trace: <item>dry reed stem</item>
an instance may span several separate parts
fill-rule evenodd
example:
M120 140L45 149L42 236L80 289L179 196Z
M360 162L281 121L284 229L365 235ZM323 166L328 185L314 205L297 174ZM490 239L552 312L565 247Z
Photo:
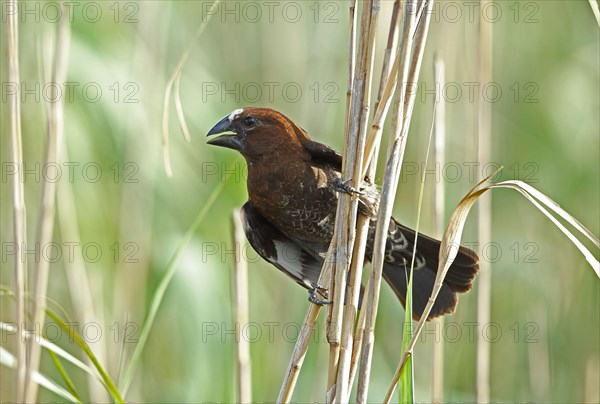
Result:
M389 60L384 59L378 98L373 120L365 148L364 163L365 168L368 161L377 160L373 156L375 148L379 146L384 122L397 86L400 56L396 50L397 39L401 20L402 10L396 1L394 6L392 21L390 28L390 35L388 39L388 46L385 55L391 54ZM420 0L420 9L419 16L422 18L425 3ZM415 24L411 33L411 38L416 33L417 25ZM394 62L389 66L390 59ZM408 83L412 83L410 77Z
M277 401L277 403L290 403L297 379L303 363L310 341L321 307L320 305L309 303L309 308L306 315L287 369ZM325 259L324 265L321 271L318 282L321 285L329 284L331 275L333 259ZM327 257L332 257L332 252L335 251L335 234L333 240L328 250Z
M478 145L478 154L477 161L481 164L487 164L491 157L492 128L491 117L491 104L480 95L477 106L478 109L476 141ZM489 324L491 316L491 264L483 260L480 265L477 293L477 311L478 333L482 332L482 328ZM483 83L488 83L492 81L492 51L493 47L492 36L492 23L480 15L479 26L479 53L478 82ZM490 394L490 343L479 336L477 340L477 361L476 394L478 402L489 402ZM478 209L478 240L481 245L489 245L491 238L491 217L492 201L490 196L480 201ZM491 0L481 0L481 7L490 6Z
M8 82L20 83L18 25L18 0L8 0L6 6L14 12L8 14L6 22L6 55L8 68L7 75ZM20 101L18 93L7 93L8 116L8 129L10 140L10 154L12 162L20 168L23 164ZM12 183L13 197L13 209L14 221L13 226L14 240L20 248L24 248L26 240L26 209L23 183L18 175L14 175ZM16 312L15 320L20 326L25 324L25 316L26 274L27 269L25 257L21 258L20 254L15 254L14 265ZM16 402L24 401L27 370L26 343L21 337L16 339L16 351L17 367L15 388L16 392Z
M362 351L362 345L363 347L362 339L364 334L364 330L366 321L366 310L362 309L360 312L354 334L352 352L350 364L350 373L348 383L348 389L352 388L357 371L359 362L360 355ZM368 295L369 291L371 287L370 276L367 280L363 294L363 298Z
M444 99L437 90L445 87L445 65L443 60L436 56L434 64L434 77L436 92L435 103L436 101L436 112L434 116L434 163L441 167L445 167L445 144L446 104ZM432 393L431 402L443 402L444 360L444 339L438 341L434 340L432 363ZM435 208L434 223L434 233L436 237L441 237L443 232L445 209L444 210L445 192L445 185L444 181L436 181L434 191ZM443 316L433 320L436 324L435 329L443 329L445 321Z
M397 50L399 33L399 24L401 12L400 4L400 0L395 0L393 6L388 35L388 39L384 55L374 116L367 138L365 146L365 152L363 156L363 162L364 176L370 180L374 179L380 146L380 142L383 126L389 107L393 93L395 89L398 64Z
M329 344L329 360L327 376L327 385L325 397L325 402L330 402L334 396L335 392L334 386L336 377L339 354L339 337L335 337L336 331L332 329L336 326L342 309L338 300L340 299L340 290L336 296L335 286L337 282L335 272L336 265L334 265L334 274L331 278L331 283L329 287L330 296L334 296L334 303L329 307L327 321L327 337ZM346 80L346 116L344 128L344 145L348 146L353 118L353 109L352 102L354 95L354 78L356 67L356 43L357 9L358 1L354 0L350 5L349 11L350 33L348 47L348 76ZM335 240L336 246L339 241L335 235L342 226L340 221L341 217L336 212L336 230L332 239L332 244ZM340 271L340 278L346 275ZM346 291L344 287L341 292ZM339 280L341 285L343 280ZM339 203L337 208L340 209Z
M393 7L388 36L388 40L384 55L376 105L376 109L375 116L379 116L380 121L379 125L372 123L365 147L365 153L363 157L364 176L371 181L375 176L380 143L382 124L387 114L387 108L380 109L381 101L387 89L388 93L387 98L389 101L392 87L387 85L391 83L390 76L395 76L396 74L391 63L391 59L395 61L396 70L398 63L396 55L399 27L399 17L401 12L400 1L396 0ZM352 343L349 367L349 374L347 378L347 390L350 392L354 383L359 357L362 349L362 340L365 324L365 317L366 311L362 310L356 323ZM359 223L357 227L357 247L360 243L363 226L368 228L371 221L359 216ZM354 268L360 268L361 272L361 276L351 279L351 285L354 285L353 281L362 278L362 267L364 260L364 255L359 267L358 257L354 258L352 271L357 270ZM364 296L369 294L370 285L369 278L364 290ZM366 152L369 148L369 141L371 141L371 152ZM350 341L343 342L344 346L349 345ZM380 133L374 135L374 131ZM358 247L362 251L362 247Z
M330 307L330 312L328 332L328 339L331 344L339 343L341 324L341 315L343 306L347 273L349 268L355 234L356 213L358 209L358 197L347 193L340 193L336 215L336 223L337 249L330 292L333 296L333 303ZM361 22L361 32L359 44L359 66L354 79L349 114L349 122L343 156L342 178L351 180L351 186L358 190L363 179L355 175L355 167L357 159L359 138L363 115L362 112L363 98L366 92L367 76L366 53L369 47L365 44L363 32L368 29L370 12L370 8L363 10ZM337 289L336 285L343 285Z
M381 101L386 81L390 78L391 70L397 49L399 36L399 18L401 15L400 0L395 0L393 6L390 22L387 45L384 54L377 98L376 109Z
M58 88L51 85L51 99L56 101L49 104L47 141L45 153L45 165L57 164L59 160L59 153L64 131L64 99L57 94ZM54 48L51 82L56 83L64 83L66 79L70 38L70 23L64 15L68 15L67 5L61 5L63 17L59 20ZM36 239L37 244L43 246L48 244L52 241L55 218L56 181L43 181L40 205L40 216ZM43 330L45 315L45 303L49 272L49 260L40 259L37 263L35 274L35 286L33 320L34 330ZM30 357L28 363L25 399L27 403L37 400L38 384L32 380L32 376L38 371L41 354L41 347L33 338L30 342L29 347Z
M346 105L346 112L344 134L346 137L349 132L351 101L355 70L356 46L356 36L357 14L356 9L358 0L353 0L350 5L349 10L349 21L350 25L349 28L350 36L349 34L348 55L348 73L347 82ZM345 137L344 141L346 144L347 139Z
M233 211L233 235L235 250L235 259L233 269L233 296L234 322L236 333L236 343L235 347L236 365L236 382L237 386L236 395L236 402L241 403L249 403L252 401L251 384L251 362L249 341L242 334L242 328L249 322L248 274L248 268L247 263L242 255L241 250L245 242L245 236L239 208Z
M357 6L358 0L355 0L350 3L349 12L349 27L348 62L347 90L346 103L346 112L344 132L344 145L348 144L348 137L350 133L350 127L352 119L352 104L356 63L356 44ZM326 395L326 402L331 402L330 398L334 396L335 392L332 388L335 384L339 351L339 344L335 344L335 337L328 338L330 346ZM334 315L334 311L339 311L340 307L334 303L329 307L327 328L329 333ZM334 295L335 282L335 274L331 280L331 284L329 290L331 295ZM336 229L338 228L339 218L336 214ZM335 237L336 242L337 244L337 237Z
M367 296L363 310L367 310L361 357L360 361L357 397L357 402L362 403L367 402L368 388L371 367L374 338L374 330L380 290L385 251L385 244L396 191L398 166L402 161L402 145L406 143L401 138L404 118L402 113L404 103L406 86L394 96L394 112L393 127L394 137L390 141L379 210L377 217L377 226L375 232L375 240L373 249L372 268L370 276L371 287ZM406 2L405 15L400 51L400 62L401 66L398 70L398 83L405 83L408 75L412 45L412 38L411 33L415 24L415 15L410 8L411 3Z
M288 369L279 397L278 402L286 402L290 400L294 385L305 354L308 343L305 338L310 337L314 323L318 314L318 308L314 308L312 304L306 317L301 333L301 337L298 342ZM357 125L356 118L356 114L352 112L357 110L357 100L362 100L357 95L357 90L366 84L364 76L357 74L353 85L348 92L348 97L352 100L350 109L347 115L347 128L349 133L346 137L346 145L345 154L351 153L350 146L354 144L352 135L355 130L360 129L360 125ZM331 308L330 324L334 324L334 326L328 329L328 336L333 346L330 349L330 369L328 381L327 398L329 402L331 400L335 391L335 385L331 380L332 371L339 362L339 350L336 344L339 344L339 329L332 320L338 319L341 312L339 309ZM360 334L362 336L355 339L356 343L353 344L353 352L349 359L348 370L343 370L340 375L348 374L348 381L344 383L347 387L347 391L337 392L338 398L343 396L348 393L352 385L351 381L354 376L354 368L353 363L355 363L357 356L357 349L360 350L361 342L365 335L368 335L366 328L365 332ZM338 239L339 228L354 229L351 227L345 226L343 221L336 219L336 233L335 233L327 256L331 258L331 252L336 251L336 258L340 258L340 251L343 260L347 261L348 256L352 250L334 247L334 244L337 244L340 239L343 242L348 240L347 234L341 233L345 235ZM420 63L422 56L422 46L417 53L417 60L410 63L407 61L404 62L405 67L401 72L398 68L398 57L394 57L395 63L390 67L386 67L390 73L396 75L396 71L399 76L404 72L403 78L408 78L410 69L414 69L420 67ZM386 103L389 108L389 102L395 83L393 77L388 77L385 85L381 84L380 93L385 97L387 92L387 98L379 107L376 113L380 119L384 118L387 111ZM334 306L336 301L343 302L345 291L345 273L338 273L338 280L334 279L330 290L334 295ZM403 122L404 110L412 110L410 102L414 103L414 96L408 98L408 104L404 102L405 95L401 95L402 100L397 102L398 110L398 114ZM408 13L407 14L412 22L405 26L405 33L404 37L412 42L412 34L415 30L415 18L414 14ZM366 118L368 114L368 109L369 103L367 99L367 102L362 104L361 115L361 123L364 119L363 129L362 133L366 133ZM361 164L355 164L354 169L359 171L358 175L354 175L350 177L353 181L352 186L358 187L357 182L361 180L363 175ZM362 310L358 323L357 332L363 328L363 324L369 319L368 311ZM373 280L373 276L368 280L366 296L371 296L374 294L373 290L375 287L371 285ZM324 277L326 269L332 269L326 264L331 261L339 265L340 259L328 259L321 275L320 281ZM378 140L372 142L370 138L370 144L369 159L373 156L374 151L377 147ZM357 161L355 154L354 159L350 159L345 155L344 162L353 161L359 163L368 161L367 156L363 154L361 161ZM399 134L407 135L401 124L396 131ZM397 175L397 170L388 171L394 179ZM344 287L336 292L335 284L342 284ZM343 200L347 198L343 195L340 199L340 205L344 204ZM379 283L376 287L380 287L381 271L380 267L379 274ZM370 367L370 359L369 365L360 367L364 374L364 368ZM343 178L348 178L345 174L347 167L344 167ZM361 394L361 384L359 378L359 395ZM372 343L370 348L369 357L372 353ZM421 2L421 10L423 10L424 2ZM427 35L421 35L421 41ZM361 48L361 56L365 50ZM366 398L366 390L362 392ZM351 16L354 11L351 6ZM364 148L358 148L364 153ZM342 212L347 211L349 209L342 209ZM343 279L344 283L337 283ZM372 75L369 73L369 82ZM344 269L348 266L340 266ZM429 20L425 19L428 25ZM410 55L409 51L405 56ZM391 29L395 29L394 24ZM352 198L348 198L353 203ZM374 169L374 163L371 168ZM345 378L342 375L340 379ZM378 296L379 290L376 291ZM399 22L399 18L395 20ZM340 217L339 213L336 217ZM388 218L388 226L389 224L389 216ZM405 34L410 32L410 35ZM352 314L347 315L352 316Z
M410 42L406 47L401 46L401 62L403 66L406 63L410 65L405 68L399 68L399 82L405 82L409 85L417 80L421 65L431 17L434 1L430 1L422 0L419 4L419 25L415 28L414 43L414 48L409 50ZM391 157L395 156L397 149L398 159L395 168L394 182L392 184L393 190L392 199L397 187L397 179L400 173L406 142L416 95L416 92L411 91L407 98L405 96L407 91L406 86L400 92L400 96L396 99L402 102L394 108L395 114L403 106L404 117L398 117L401 121L402 125L397 125L402 127L401 132L394 143L389 146L392 148ZM386 402L390 401L392 389L387 394L384 400ZM408 76L408 81L400 80L400 73L405 77ZM423 313L422 318L427 318L428 314ZM386 231L389 224L389 216L386 225ZM395 375L394 383L398 382ZM411 32L412 31L405 27L406 31ZM412 346L408 352L412 352ZM383 254L383 249L379 251ZM411 55L410 59L407 55Z
M329 309L327 336L330 347L328 379L326 394L326 402L332 402L341 392L336 390L336 384L338 369L342 324L348 272L350 268L352 254L356 233L356 217L358 210L358 199L356 195L346 194L340 194L336 215L336 240L337 247L330 289L330 295L333 301ZM368 85L370 81L368 60L369 44L365 42L365 32L369 30L371 9L369 0L362 3L360 34L358 45L358 59L353 55L348 56L356 61L349 66L349 74L354 70L355 75L348 78L352 81L350 102L348 112L343 157L342 178L351 180L352 187L359 189L362 177L357 176L356 164L361 162L358 156L362 153L361 146L361 134L366 118L362 111L364 98L368 92ZM356 30L354 19L351 29L351 50L356 50L355 40ZM358 63L358 68L353 67L354 63ZM352 10L356 17L356 9Z
M376 158L374 158L375 150L380 144L383 127L397 84L397 75L399 64L399 56L396 54L394 58L394 62L390 68L389 73L382 90L380 99L373 118L369 134L367 138L363 163L363 167L366 169L368 161L376 161Z
M360 214L356 222L356 236L350 270L351 274L349 294L345 300L345 305L341 335L342 345L341 349L336 382L337 388L335 402L348 402L351 388L349 382L351 370L351 363L355 323L356 321L364 260L370 220ZM361 109L359 143L354 167L353 176L362 179L364 175L362 165L368 125L367 123L371 101L371 93L376 34L380 10L380 0L364 3L364 23L361 29L361 49L365 52L361 52L361 69L364 64L366 80Z
M348 402L352 384L351 380L355 347L360 351L360 341L358 345L354 345L354 332L358 311L358 306L364 262L364 251L368 237L370 219L360 213L357 222L357 231L355 245L350 272L349 288L344 313L340 352L340 356L336 381L336 397L335 402Z

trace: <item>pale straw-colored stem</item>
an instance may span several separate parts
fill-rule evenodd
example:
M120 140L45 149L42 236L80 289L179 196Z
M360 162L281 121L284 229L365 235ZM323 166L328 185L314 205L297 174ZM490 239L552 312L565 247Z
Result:
M236 365L235 369L236 375L236 403L249 403L252 401L251 384L251 362L249 341L242 333L242 329L248 324L249 318L248 277L248 268L247 263L242 254L242 248L245 242L245 237L239 208L233 211L233 236L235 256L233 268L233 292L232 296L233 300L233 316L236 333L236 340L235 351Z
M360 268L354 264L356 279L361 279L362 269L362 258L365 250L368 221L363 221L362 227L363 237L355 247L357 224L358 200L357 195L345 195L340 198L337 214L341 219L338 235L338 247L334 293L328 336L334 347L330 370L336 365L336 377L331 379L328 390L328 398L332 399L334 390L332 388L335 382L335 402L347 402L349 397L348 382L354 322L358 308L358 297L360 284L355 281L350 296L346 297L347 276L353 257L361 256ZM353 188L360 188L362 181L362 165L370 101L375 44L375 38L380 6L379 0L363 2L357 71L353 86L354 92L351 102L350 125L344 154L343 179L352 179ZM351 322L345 326L345 348L340 356L340 341L342 337L342 326L346 320ZM358 251L353 253L356 246Z
M13 234L18 253L14 254L14 268L16 311L15 321L19 327L23 327L25 323L25 303L27 275L26 255L19 252L25 248L26 238L26 209L23 183L19 174L23 166L23 159L21 125L20 98L19 91L7 92L8 120L8 130L10 141L10 157L16 172L12 177L13 207ZM6 5L6 33L4 37L6 41L7 81L16 85L20 82L19 57L19 39L18 35L19 17L18 11L20 7L17 0L7 0ZM16 338L16 352L17 366L15 390L16 402L23 402L25 395L27 361L26 354L26 341L21 338Z
M53 84L50 88L51 94L47 120L47 141L45 153L45 166L59 163L59 153L64 132L64 98L59 95L59 87ZM58 24L54 50L51 78L51 83L62 83L66 82L70 37L70 26L68 18L68 6L63 4L62 16ZM56 181L43 180L40 207L40 215L37 232L36 242L42 248L52 242L55 219ZM49 260L40 258L37 263L35 273L35 286L33 320L33 329L36 334L42 330L44 326L47 287L49 274ZM37 400L38 384L32 381L32 375L38 372L41 354L41 347L34 338L30 340L29 350L30 354L28 365L25 401L30 402Z
M382 191L380 209L378 214L373 255L373 269L370 281L374 284L367 298L367 314L363 342L364 346L361 355L361 362L359 371L358 402L366 402L367 396L374 339L374 329L378 303L387 234L397 187L397 181L402 163L416 92L408 92L408 85L403 85L394 100L392 128L394 135L390 142ZM417 5L421 18L417 27L416 11L413 4L406 4L403 32L400 48L400 62L398 72L398 83L406 83L417 78L420 68L430 20L433 1L420 1ZM411 35L416 28L415 36Z
M354 330L357 317L359 299L366 247L369 231L370 219L359 214L356 227L357 236L355 242L351 266L351 275L349 285L349 294L345 300L346 305L344 313L341 349L336 382L337 388L335 402L348 402L352 385L350 380L352 372L352 362L354 343ZM365 92L363 97L361 113L361 142L359 146L360 150L357 156L357 164L354 169L354 175L363 178L364 150L366 143L368 111L370 105L376 33L380 10L380 1L376 0L370 4L371 8L369 15L367 34L361 29L361 39L366 40L364 58L367 79ZM369 167L367 178L373 178L376 166L374 161ZM389 63L389 53L388 60L384 62L384 73ZM370 3L365 3L366 8ZM357 348L360 350L360 343ZM379 90L381 93L381 83Z
M367 310L362 350L359 367L358 382L357 403L367 403L368 387L370 377L373 347L374 343L374 331L378 305L385 252L385 246L397 183L396 179L397 167L401 162L402 154L402 144L406 144L401 139L403 121L404 87L394 96L394 110L393 129L394 137L390 139L390 146L386 165L379 209L377 217L377 224L373 251L372 268L370 276L371 287L364 303L364 310ZM409 62L412 46L412 38L411 33L415 24L415 12L410 10L410 3L406 3L406 7L400 53L400 67L398 71L398 83L405 83L408 76Z
M344 144L347 145L351 130L353 108L352 104L354 89L354 83L356 64L356 48L357 12L358 0L350 2L349 15L350 28L349 26L348 63L346 109L345 125L344 130ZM330 402L333 398L335 393L335 384L339 354L339 338L336 338L334 329L336 319L340 314L341 308L339 304L334 303L329 308L327 324L328 340L330 348L328 367L328 373L326 395L326 402ZM336 266L333 267L334 275L332 276L329 290L330 294L334 296L334 302L339 297L340 291L335 295L335 285L337 284L335 272ZM336 214L336 229L341 227L340 216ZM346 275L341 273L340 277ZM336 243L339 242L336 237Z
M277 403L290 403L298 376L303 364L311 337L315 327L315 324L322 306L313 303L309 303L309 308L300 331L291 359L285 374L277 401ZM332 251L335 251L335 234L332 243L330 246L327 256L318 281L319 285L329 284L330 280L333 261Z
M445 84L445 65L443 60L436 56L434 66L434 72L436 95L434 102L436 102L436 112L434 118L434 161L436 172L438 168L443 169L445 162L445 123L446 105L443 97L438 90L444 88ZM444 360L444 340L438 338L444 325L444 318L443 316L433 320L435 327L435 336L433 344L432 371L432 397L431 402L443 402ZM441 237L444 229L444 219L445 211L444 207L445 197L445 184L440 178L435 181L434 195L435 203L434 226L434 233L436 237Z
M491 264L482 260L480 266L477 294L477 316L478 328L477 351L476 394L478 402L489 402L490 396L490 343L481 337L482 328L486 327L490 322L491 300ZM480 95L478 102L478 107L476 140L478 144L478 163L487 164L491 157L491 104ZM480 15L479 26L479 62L478 79L479 83L492 83L492 52L493 48L492 35L492 23ZM489 245L491 238L491 215L492 201L489 197L483 199L479 202L478 217L478 242L484 246ZM481 0L480 7L488 7L492 1L489 0Z
M396 76L397 64L396 52L399 30L400 0L394 2L390 23L387 46L385 51L377 98L375 115L380 121L379 125L373 123L368 136L363 157L363 164L364 176L371 181L375 175L381 136L381 128L387 114L388 108L380 108L382 99L388 90L387 100L391 100L391 86L385 86L391 83L390 76ZM352 340L352 348L349 363L349 372L347 384L348 393L352 389L362 346L366 310L362 310L358 319ZM352 272L350 284L354 285L354 281L362 279L362 265L364 261L364 256L354 256L351 272L360 269L361 276ZM370 220L359 216L357 228L357 248L362 251L361 243L362 231L370 225ZM368 295L370 286L368 280L364 290L364 296ZM393 70L392 61L395 60L396 71ZM342 344L349 345L350 339ZM394 87L396 81L394 77Z

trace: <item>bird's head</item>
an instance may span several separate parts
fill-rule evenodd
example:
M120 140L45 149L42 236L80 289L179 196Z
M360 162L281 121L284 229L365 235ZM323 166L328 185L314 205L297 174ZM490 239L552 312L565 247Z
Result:
M235 109L223 118L208 132L207 137L228 132L233 132L208 140L208 144L219 146L237 150L247 159L255 160L271 156L276 150L284 150L288 155L295 150L303 150L302 144L311 140L304 131L283 114L268 108L253 108Z

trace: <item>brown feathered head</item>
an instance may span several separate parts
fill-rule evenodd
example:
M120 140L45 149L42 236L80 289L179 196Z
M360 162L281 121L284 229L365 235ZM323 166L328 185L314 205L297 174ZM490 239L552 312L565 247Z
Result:
M288 155L296 150L300 152L304 152L303 144L311 141L305 131L284 115L274 110L267 108L249 108L237 109L224 117L208 132L207 136L210 136L227 132L233 132L233 134L227 134L211 139L206 143L237 150L248 160L259 160L266 157L270 157L278 151L284 151Z

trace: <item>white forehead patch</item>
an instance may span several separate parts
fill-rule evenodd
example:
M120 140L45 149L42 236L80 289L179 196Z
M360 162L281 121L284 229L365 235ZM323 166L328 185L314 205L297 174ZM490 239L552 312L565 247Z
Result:
M235 119L237 115L241 114L243 111L243 109L236 109L229 114L228 119L231 122Z

